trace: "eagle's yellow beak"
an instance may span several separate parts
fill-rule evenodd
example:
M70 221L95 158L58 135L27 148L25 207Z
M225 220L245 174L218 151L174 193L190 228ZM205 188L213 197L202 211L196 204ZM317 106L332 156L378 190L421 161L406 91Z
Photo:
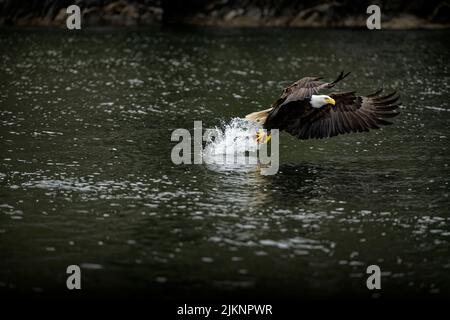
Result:
M336 103L334 99L329 97L327 97L326 99L325 97L325 102L328 104L330 104L334 106Z

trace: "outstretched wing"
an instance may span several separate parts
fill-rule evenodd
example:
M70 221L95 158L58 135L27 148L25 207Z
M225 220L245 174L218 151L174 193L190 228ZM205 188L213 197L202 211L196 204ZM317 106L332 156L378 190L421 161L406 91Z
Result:
M396 103L399 97L395 92L382 96L381 90L365 97L360 96L356 96L354 92L338 93L333 93L329 95L336 101L335 107L328 105L319 109L314 108L306 101L296 101L282 105L278 110L273 110L266 120L265 126L267 129L276 128L286 131L300 139L324 138L331 137L341 134L353 132L363 132L372 129L379 129L381 125L388 125L392 123L384 119L394 117L400 113L395 110L400 106Z
M284 89L281 97L271 106L274 107L278 106L284 103L288 103L292 101L302 100L314 94L317 94L320 90L324 89L328 89L334 87L338 82L342 80L350 74L350 72L346 73L346 74L342 71L339 75L334 81L330 82L326 82L322 81L320 77L306 77L299 80Z

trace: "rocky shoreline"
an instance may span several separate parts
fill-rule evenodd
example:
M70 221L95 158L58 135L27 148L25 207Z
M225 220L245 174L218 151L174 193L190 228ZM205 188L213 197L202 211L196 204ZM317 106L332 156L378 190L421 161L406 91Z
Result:
M377 1L301 1L246 0L242 1L224 0L197 0L191 1L173 0L169 1L159 0L142 0L138 1L122 0L80 0L76 1L60 0L37 0L33 1L17 0L0 0L0 25L21 26L56 26L65 27L66 13L66 7L72 4L77 4L81 9L83 26L138 26L161 25L180 25L234 27L315 27L365 28L368 15L365 10L369 4L377 4ZM450 5L448 1L430 1L426 3L419 1L393 1L388 5L379 5L382 9L382 29L444 28L450 28Z

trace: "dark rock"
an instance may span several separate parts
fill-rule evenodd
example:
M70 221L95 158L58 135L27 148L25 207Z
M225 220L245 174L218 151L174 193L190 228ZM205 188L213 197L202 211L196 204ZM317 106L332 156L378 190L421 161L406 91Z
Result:
M317 0L292 1L286 0L132 0L0 0L0 24L7 25L26 25L65 26L65 8L72 4L78 4L82 10L82 25L118 25L185 24L211 26L240 27L245 26L338 27L366 27L366 8L373 3L381 6L382 14L382 28L425 28L450 27L450 5L448 1L436 0L414 0L410 1L404 0L383 1L379 0L337 0L333 1Z
M432 14L430 20L435 23L443 24L448 23L450 22L450 3L446 2L444 2L437 5Z

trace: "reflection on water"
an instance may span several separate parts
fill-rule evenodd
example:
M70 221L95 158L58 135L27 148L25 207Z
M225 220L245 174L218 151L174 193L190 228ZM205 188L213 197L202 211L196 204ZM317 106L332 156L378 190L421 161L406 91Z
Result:
M239 288L252 294L277 292L280 296L354 294L371 297L365 286L365 266L379 264L383 273L383 295L412 294L449 295L449 153L448 148L450 109L446 95L449 90L448 49L443 40L448 38L448 31L383 32L307 30L197 30L188 32L151 30L84 31L79 33L0 30L0 155L0 292L58 292L65 287L65 266L80 263L86 290L103 293L143 291L168 298L193 292L229 292ZM354 71L340 88L367 93L380 86L400 89L404 106L394 125L380 131L319 141L300 141L282 133L280 137L280 167L277 175L261 176L258 164L221 164L175 165L170 161L172 129L181 128L192 129L194 121L201 120L204 128L220 127L223 134L207 145L217 151L231 143L226 138L254 136L252 129L233 119L268 106L285 85L304 75L322 75L331 79L342 69Z

